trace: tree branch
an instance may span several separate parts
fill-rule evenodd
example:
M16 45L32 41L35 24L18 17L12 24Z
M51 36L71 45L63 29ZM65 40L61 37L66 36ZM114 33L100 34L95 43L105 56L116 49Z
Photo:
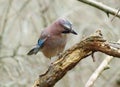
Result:
M118 10L110 7L106 5L102 4L104 3L97 2L93 0L77 0L79 1L87 4L97 8L105 12L106 13L108 14L106 15L112 14L110 15L114 15L119 18L120 18L120 12L118 12Z
M100 65L91 76L87 82L85 86L86 87L92 87L97 79L101 74L104 70L109 69L109 64L114 57L110 56L107 56ZM119 43L120 41L120 40L118 41ZM120 51L120 50L119 49L119 51Z
M94 52L99 51L115 57L119 57L120 59L120 51L117 51L119 50L115 48L110 46L106 40L104 40L100 31L97 31L95 34L83 40L72 47L64 52L65 53L62 53L56 61L52 63L46 72L46 73L43 74L39 76L39 77L35 82L33 86L34 87L53 87L57 81L58 81L70 70L82 59L90 55Z

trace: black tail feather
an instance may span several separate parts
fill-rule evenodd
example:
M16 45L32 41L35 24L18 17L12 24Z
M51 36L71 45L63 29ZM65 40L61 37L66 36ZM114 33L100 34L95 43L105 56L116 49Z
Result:
M30 55L37 54L40 49L40 47L36 46L36 47L30 50L27 54L28 55Z

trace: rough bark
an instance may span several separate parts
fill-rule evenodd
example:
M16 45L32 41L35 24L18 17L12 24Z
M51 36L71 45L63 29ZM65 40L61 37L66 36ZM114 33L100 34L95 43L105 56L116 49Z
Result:
M99 51L104 53L115 57L119 57L120 59L120 51L117 50L119 49L110 46L108 42L104 39L103 38L103 37L100 31L97 31L96 33L84 39L69 49L67 50L59 56L59 58L49 66L48 70L43 74L39 76L39 77L35 82L33 86L34 87L53 87L57 81L58 81L70 70L76 66L79 61L84 58L85 58L90 55L93 55L93 52Z

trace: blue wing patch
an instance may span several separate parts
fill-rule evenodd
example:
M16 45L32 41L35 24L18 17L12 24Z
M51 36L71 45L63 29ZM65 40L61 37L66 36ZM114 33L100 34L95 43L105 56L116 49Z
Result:
M28 55L37 54L38 51L43 47L44 43L45 42L47 38L43 38L45 39L39 39L37 45L26 54Z
M38 41L38 45L41 47L43 47L44 43L46 40L47 39L39 39Z

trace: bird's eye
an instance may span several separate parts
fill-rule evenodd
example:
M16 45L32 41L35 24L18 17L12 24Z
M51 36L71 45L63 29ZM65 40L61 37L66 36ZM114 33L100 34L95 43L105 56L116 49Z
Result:
M62 33L66 34L71 32L70 31L69 29L64 29L66 30L62 31Z

